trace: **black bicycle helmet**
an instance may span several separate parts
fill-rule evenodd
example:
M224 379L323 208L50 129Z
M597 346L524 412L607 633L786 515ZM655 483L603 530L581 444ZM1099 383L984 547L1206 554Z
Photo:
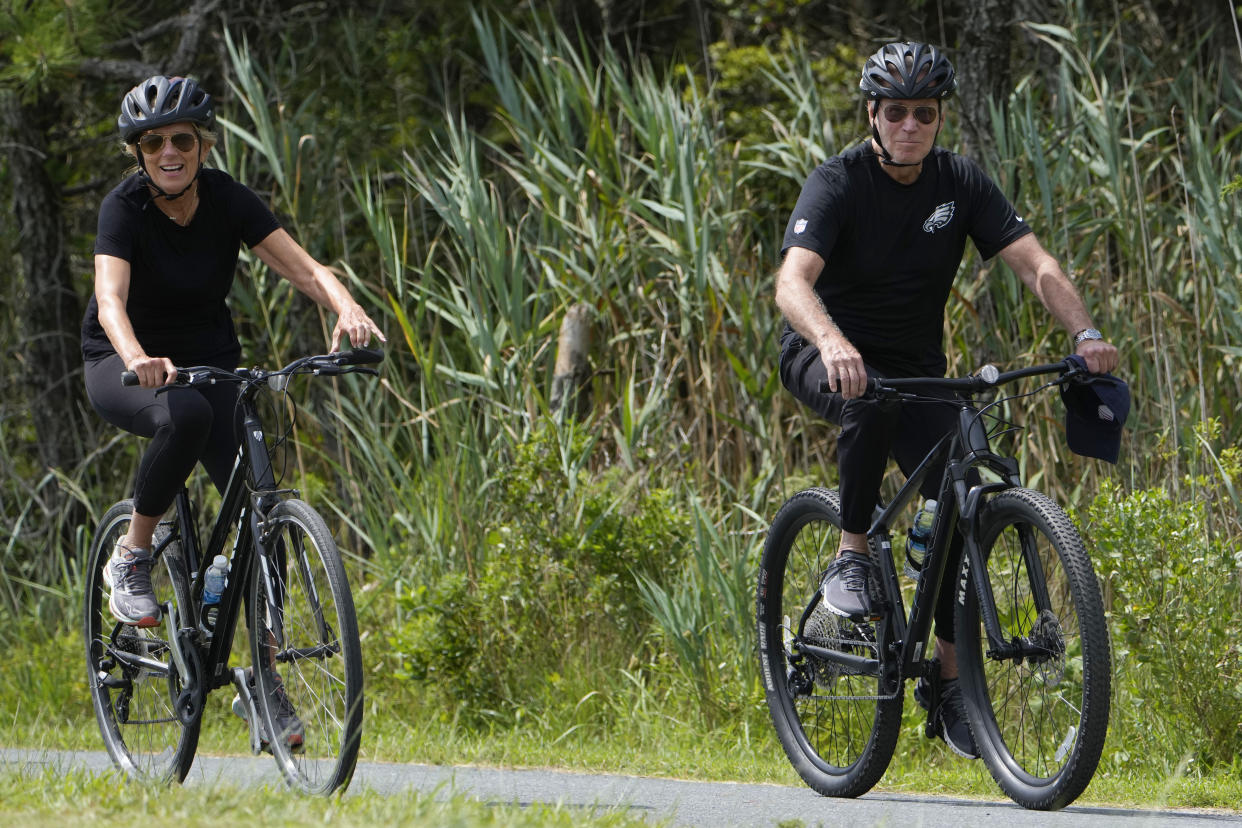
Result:
M914 42L894 42L884 46L868 59L863 67L860 89L869 101L884 98L909 99L943 99L951 96L957 86L954 67L941 51L932 45Z
M118 120L118 127L124 142L133 144L144 131L178 122L189 121L209 129L214 128L215 120L212 98L193 79L181 77L169 78L158 74L145 80L125 94Z

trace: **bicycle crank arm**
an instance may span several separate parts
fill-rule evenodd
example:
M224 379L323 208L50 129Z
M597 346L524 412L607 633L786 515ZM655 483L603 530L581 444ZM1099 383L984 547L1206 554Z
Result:
M167 637L173 662L180 677L183 687L188 688L193 684L195 679L191 672L184 652L181 645L178 619L175 601L168 601L163 606L167 629Z
M163 605L168 631L168 638L170 653L180 681L180 690L174 687L175 695L172 699L175 712L182 724L189 726L197 719L201 712L205 694L200 684L199 677L201 673L199 657L194 642L195 632L194 628L180 628L175 602L169 601Z
M803 642L796 642L794 651L799 654L808 655L820 660L842 665L850 674L875 676L879 675L880 664L879 660L831 649L820 647Z
M260 713L257 708L256 697L248 680L245 668L236 667L232 669L232 682L237 691L241 705L245 711L245 719L249 727L250 747L253 754L259 754L262 750L259 727L258 725Z

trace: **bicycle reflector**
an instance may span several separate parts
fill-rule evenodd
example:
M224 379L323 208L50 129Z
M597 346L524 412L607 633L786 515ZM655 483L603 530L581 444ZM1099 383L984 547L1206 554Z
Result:
M1122 380L1110 374L1089 374L1080 380L1072 380L1061 386L1060 393L1066 409L1065 419L1067 444L1071 451L1082 456L1092 457L1116 463L1119 456L1122 431L1130 409L1131 401L1128 385ZM1086 372L1086 364L1083 358L1075 354L1068 357L1079 368Z

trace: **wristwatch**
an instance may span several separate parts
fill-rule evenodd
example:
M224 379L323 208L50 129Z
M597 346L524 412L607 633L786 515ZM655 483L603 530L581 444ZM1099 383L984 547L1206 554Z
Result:
M1094 328L1088 327L1075 334L1074 339L1075 348L1085 340L1103 340L1104 338L1101 332Z

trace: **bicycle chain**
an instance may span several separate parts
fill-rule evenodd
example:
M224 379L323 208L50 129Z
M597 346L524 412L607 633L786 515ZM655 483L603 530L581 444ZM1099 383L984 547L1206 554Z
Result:
M886 695L835 696L812 695L799 697L813 700L826 701L891 701L900 697L902 693L894 693Z

